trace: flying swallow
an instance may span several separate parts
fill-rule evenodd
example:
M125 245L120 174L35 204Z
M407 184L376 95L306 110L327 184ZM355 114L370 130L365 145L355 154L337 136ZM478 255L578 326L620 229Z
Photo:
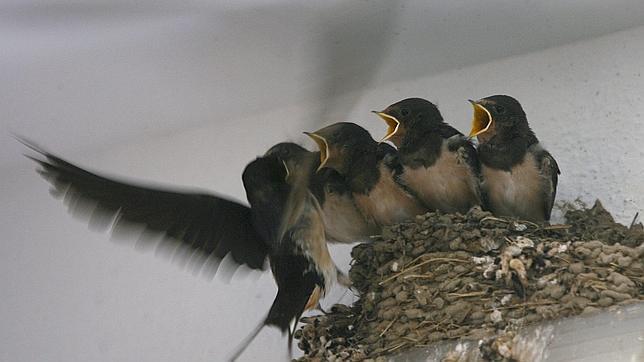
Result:
M529 126L525 112L517 100L507 95L495 95L471 102L474 112L470 137L477 137L479 142L478 155L481 163L482 183L482 193L484 206L497 215L515 217L536 222L548 221L553 207L560 170L554 158L540 144L536 136Z
M41 157L28 156L40 165L39 173L52 184L54 195L63 198L71 210L77 203L92 202L97 205L90 213L91 222L111 223L112 230L118 229L121 224L131 223L143 226L146 230L161 233L166 237L191 248L197 253L220 259L230 254L234 263L256 269L264 269L267 258L278 287L278 292L266 317L234 354L233 359L237 357L264 326L274 326L289 334L289 352L296 323L303 312L319 306L319 301L332 284L338 280L347 286L349 282L332 261L327 248L322 211L314 196L309 192L307 183L310 167L303 172L303 166L290 158L284 159L271 155L261 156L247 165L242 176L250 207L218 195L174 190L121 181L84 170L30 143L20 140Z
M398 159L396 149L386 144L378 144L365 129L353 123L341 122L323 128L314 132L304 132L315 141L320 150L320 160L319 171L325 167L332 168L344 176L352 193L355 205L368 221L380 227L404 221L426 212L425 208L408 189L398 182L404 170Z
M466 213L472 206L480 205L479 177L480 169L475 149L465 136L444 121L442 115L434 104L422 98L408 98L391 105L381 112L373 111L386 122L388 129L381 142L389 140L397 147L400 160L404 170L400 177L400 182L413 191L429 209L449 213L457 212Z
M278 287L278 292L265 320L243 341L232 359L236 359L265 325L278 327L283 333L288 331L288 345L291 352L292 338L298 321L304 311L319 307L319 301L336 281L348 286L349 282L346 276L342 274L332 260L328 251L323 212L316 198L309 190L308 181L311 173L311 164L305 159L299 159L296 154L282 155L286 158L275 157L281 147L273 147L265 156L254 161L247 166L242 176L248 199L254 214L260 220L268 221L269 226L282 225L282 231L272 228L277 234L273 239L268 257L272 271Z

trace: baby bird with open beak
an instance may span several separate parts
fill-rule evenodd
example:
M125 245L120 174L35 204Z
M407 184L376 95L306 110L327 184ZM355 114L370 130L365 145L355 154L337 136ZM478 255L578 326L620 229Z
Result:
M480 205L479 182L480 167L474 147L465 136L444 121L442 115L434 104L422 98L408 98L391 105L381 112L374 112L388 124L388 130L382 141L389 140L397 147L400 160L404 170L399 181L413 191L428 209L449 213L457 212L466 213L472 206Z
M368 221L369 223L380 227L397 223L410 219L417 215L427 211L420 201L399 182L403 169L398 159L397 153L394 148L386 144L378 144L365 129L353 123L340 122L310 133L306 132L316 143L320 150L320 170L326 167L335 169L344 176L353 196L356 206Z
M507 95L495 95L471 102L474 108L474 113L470 137L477 136L479 143L478 154L482 169L482 194L485 207L498 216L510 216L534 222L548 221L553 207L560 170L553 156L542 147L528 124L526 114L517 100Z

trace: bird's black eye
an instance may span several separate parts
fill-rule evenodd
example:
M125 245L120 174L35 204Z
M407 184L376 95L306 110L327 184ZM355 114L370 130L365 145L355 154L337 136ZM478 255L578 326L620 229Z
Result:
M505 109L504 107L499 105L495 105L494 107L497 114L503 114L505 113Z
M405 108L402 108L400 111L401 115L404 116L408 116L410 113L409 109Z
M422 113L418 113L416 117L418 119L422 119L423 118L423 114Z

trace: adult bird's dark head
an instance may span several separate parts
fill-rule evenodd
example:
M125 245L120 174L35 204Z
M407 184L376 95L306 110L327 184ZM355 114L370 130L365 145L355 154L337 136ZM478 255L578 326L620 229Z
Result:
M486 143L496 136L501 139L532 134L527 121L526 115L519 102L515 99L506 95L495 95L475 101L469 100L474 109L471 131L469 137L477 137L480 143Z
M284 162L288 171L299 170L303 172L309 171L314 172L319 163L318 159L319 157L317 152L311 152L299 145L291 142L283 142L275 145L266 152L264 156L269 157L276 157Z
M380 142L389 140L398 147L401 145L408 130L413 128L416 132L431 129L443 123L443 118L438 109L434 104L427 100L420 98L407 98L391 105L381 112L372 111L384 120L388 127L387 132Z
M356 124L348 122L339 122L313 132L303 132L315 141L320 151L320 164L317 171L325 167L334 169L344 175L351 166L355 155L361 152L366 151L376 146L376 143L371 136L368 131Z

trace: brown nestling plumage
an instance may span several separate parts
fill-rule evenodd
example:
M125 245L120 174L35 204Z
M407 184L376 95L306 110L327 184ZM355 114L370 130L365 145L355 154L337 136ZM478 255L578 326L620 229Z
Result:
M326 167L335 169L344 176L351 191L356 206L368 221L380 227L401 222L427 211L420 201L403 185L399 183L400 176L403 171L395 149L387 144L378 144L365 129L353 123L345 122L340 122L307 134L314 140L320 149L321 162L319 169Z
M475 101L470 101L474 108L474 113L470 137L477 136L479 143L477 150L481 164L482 184L482 194L485 207L497 215L514 217L535 222L549 221L554 202L560 170L553 156L542 147L529 125L523 108L517 100L507 95L495 95Z
M449 213L457 212L466 213L472 206L480 205L480 167L474 147L465 136L445 122L437 107L427 100L419 98L408 98L391 105L381 112L374 112L382 118L388 126L387 134L383 137L383 141L389 140L397 146L399 158L404 170L399 181L410 189L429 209Z

